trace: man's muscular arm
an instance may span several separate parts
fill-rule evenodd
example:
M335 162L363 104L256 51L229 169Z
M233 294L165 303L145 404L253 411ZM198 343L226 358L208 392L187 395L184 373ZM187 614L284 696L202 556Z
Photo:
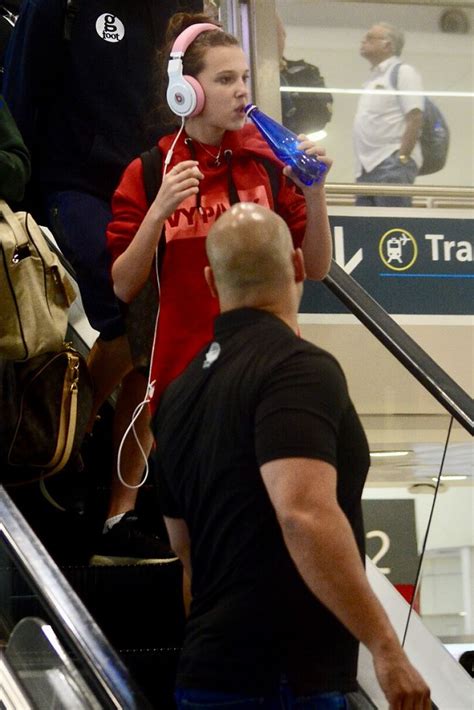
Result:
M429 689L408 660L382 606L370 588L351 528L336 499L336 472L333 466L323 461L303 458L288 458L269 462L261 465L261 475L278 518L288 550L303 579L314 594L347 628L358 639L367 646L373 657L375 669L379 682L392 708L424 710L431 707Z

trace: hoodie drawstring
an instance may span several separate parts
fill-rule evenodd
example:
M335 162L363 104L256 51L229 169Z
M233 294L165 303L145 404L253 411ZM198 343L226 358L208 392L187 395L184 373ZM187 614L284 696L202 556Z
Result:
M231 165L233 154L231 149L226 149L224 152L224 158L227 168L227 175L228 191L230 206L240 202L240 200L232 175ZM192 139L188 137L184 142L188 149L190 154L191 160L197 160L195 146ZM196 196L196 208L198 211L202 211L201 200L201 194L199 190Z
M197 161L196 152L192 139L188 137L184 140L184 144L188 147L192 161ZM201 205L201 196L199 186L198 188L198 192L196 195L196 208L200 213L202 208Z
M233 154L231 149L226 149L224 152L224 158L226 162L227 168L228 187L229 201L231 206L235 204L240 202L239 196L233 180L231 166L232 156Z

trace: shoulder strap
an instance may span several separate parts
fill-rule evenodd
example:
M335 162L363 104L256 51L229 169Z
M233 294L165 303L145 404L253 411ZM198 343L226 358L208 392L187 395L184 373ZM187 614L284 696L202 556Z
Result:
M143 169L143 180L148 207L152 204L161 185L162 177L162 159L161 152L156 145L152 149L144 152L140 156Z
M270 183L273 201L274 208L276 207L280 185L280 169L271 159L264 157L259 157L258 160L264 167L268 175Z
M398 90L398 83L400 67L403 65L400 61L399 63L395 64L390 73L389 79L393 89ZM400 109L403 115L403 108L400 100L400 96L398 94L396 97Z
M148 209L154 200L160 188L162 180L162 157L160 149L156 145L151 149L144 152L140 155L143 171L143 180L147 203ZM158 259L159 269L162 263L166 242L162 232L162 237L159 242L158 249Z
M395 90L399 89L398 88L398 80L400 68L402 65L401 61L393 67L390 73L390 78L389 76L390 83Z

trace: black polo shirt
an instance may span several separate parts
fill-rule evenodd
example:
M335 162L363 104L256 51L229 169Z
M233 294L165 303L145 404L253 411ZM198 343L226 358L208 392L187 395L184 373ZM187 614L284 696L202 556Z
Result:
M228 312L216 318L214 341L197 356L182 375L169 386L162 399L154 424L157 442L159 482L163 514L185 520L191 536L192 584L193 599L176 684L181 687L233 692L262 693L275 690L283 673L298 694L336 690L343 692L355 689L358 647L356 640L308 590L290 557L258 468L264 463L281 458L306 457L327 461L338 469L337 500L350 521L362 557L365 549L360 499L369 464L367 442L358 417L351 402L342 370L333 356L298 337L283 321L264 311L246 308ZM344 585L344 569L339 570Z

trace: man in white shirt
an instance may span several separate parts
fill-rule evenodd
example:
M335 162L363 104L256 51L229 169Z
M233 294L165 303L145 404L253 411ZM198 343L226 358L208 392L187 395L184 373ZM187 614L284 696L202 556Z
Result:
M381 22L371 27L362 41L360 54L371 63L371 73L363 88L365 93L361 93L353 127L354 148L356 160L356 179L358 183L380 183L413 184L421 164L421 151L419 140L422 123L424 102L421 79L415 68L401 62L400 56L404 43L404 35L400 30L387 23ZM403 196L363 196L357 197L357 205L376 206L411 206L411 198ZM385 91L394 91L396 86L396 91L413 93L389 94Z

